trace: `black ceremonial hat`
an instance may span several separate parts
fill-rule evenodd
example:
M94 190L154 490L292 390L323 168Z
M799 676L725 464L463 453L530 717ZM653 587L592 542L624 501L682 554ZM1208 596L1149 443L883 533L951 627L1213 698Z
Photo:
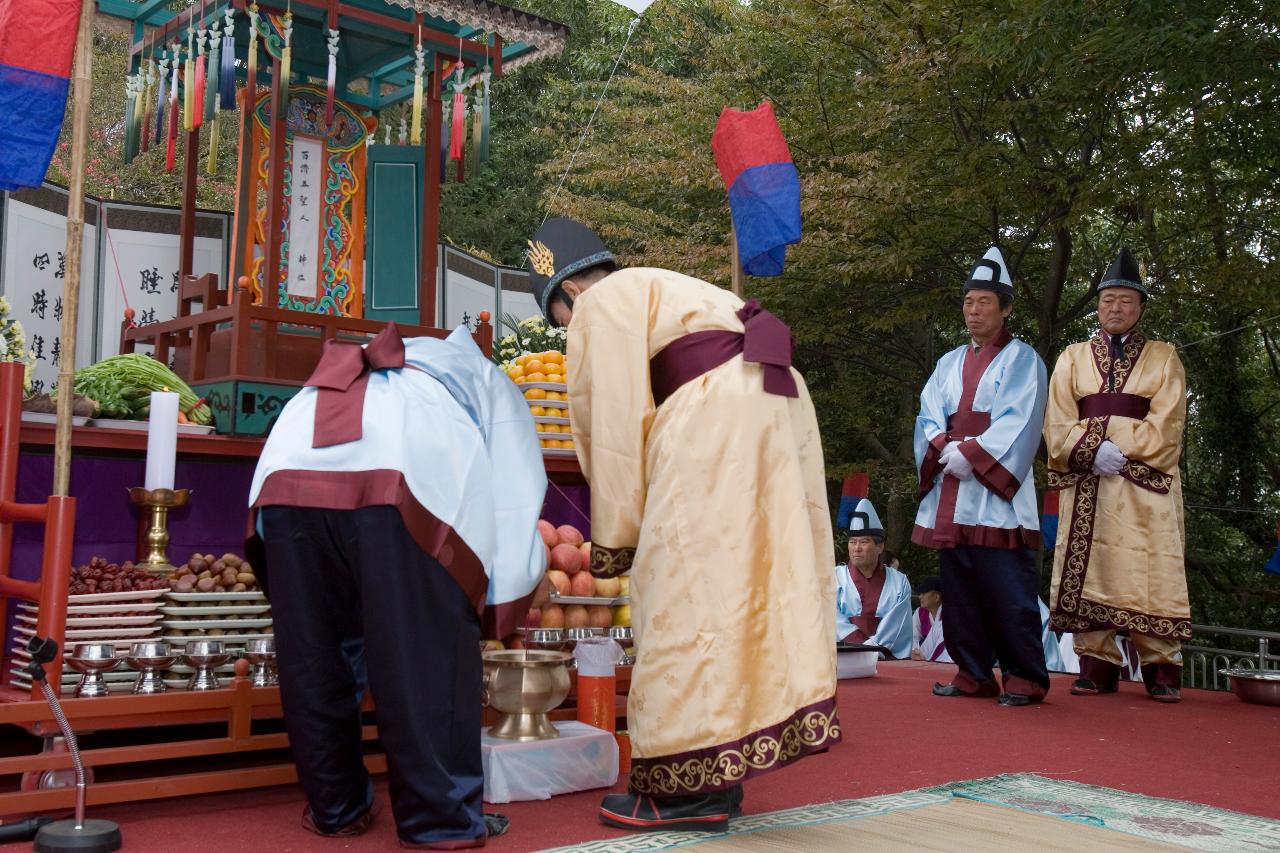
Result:
M1113 287L1124 287L1132 289L1140 293L1144 302L1148 298L1149 294L1142 280L1142 274L1137 260L1128 248L1122 248L1104 276L1099 286L1099 291Z
M531 284L535 298L545 317L551 319L549 307L553 293L565 279L580 271L606 263L616 263L616 259L596 233L577 221L565 218L551 218L544 223L529 242L528 254Z
M931 576L923 579L915 585L913 592L918 595L928 592L941 592L941 582L939 577L935 576Z
M1007 264L1001 250L996 246L991 246L980 260L975 263L963 288L963 293L976 289L993 291L1013 299L1014 292Z

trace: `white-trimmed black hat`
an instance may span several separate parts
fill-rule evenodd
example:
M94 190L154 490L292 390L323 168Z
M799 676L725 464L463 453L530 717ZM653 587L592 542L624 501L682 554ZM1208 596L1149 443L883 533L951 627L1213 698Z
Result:
M862 498L855 507L850 517L849 533L851 537L858 536L870 536L879 541L884 541L884 532L881 522L873 505L867 498Z
M980 260L975 263L963 288L963 292L977 289L993 291L1007 296L1012 299L1014 295L1011 277L1003 254L997 246L991 246Z

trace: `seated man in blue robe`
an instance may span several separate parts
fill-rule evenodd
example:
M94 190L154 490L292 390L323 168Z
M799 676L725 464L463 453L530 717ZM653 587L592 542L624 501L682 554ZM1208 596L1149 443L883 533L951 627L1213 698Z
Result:
M851 516L848 545L849 563L836 565L837 595L837 642L878 645L889 650L895 659L910 658L912 643L911 612L911 587L904 573L883 564L884 532L875 509L869 500L864 498L858 504Z

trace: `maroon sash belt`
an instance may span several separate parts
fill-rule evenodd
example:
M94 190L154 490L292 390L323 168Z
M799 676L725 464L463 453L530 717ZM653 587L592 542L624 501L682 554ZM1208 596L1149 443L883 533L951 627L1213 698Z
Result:
M968 438L982 435L989 428L991 417L989 412L973 411L957 412L948 417L946 438L948 442L953 441L962 441Z
M352 342L326 340L321 358L305 386L318 388L315 412L313 447L318 448L347 443L361 439L364 399L370 374L374 371L403 368L405 364L404 344L395 322L391 322L365 346Z
M659 406L685 383L715 368L741 353L745 361L762 364L764 371L763 387L767 393L798 398L798 388L790 371L793 344L788 327L774 315L762 308L756 300L750 300L736 314L744 323L744 333L738 333L725 330L710 330L692 333L674 341L650 359L650 379L655 405Z
M1082 420L1096 417L1119 416L1140 420L1145 418L1149 412L1150 402L1149 398L1127 393L1095 393L1081 398L1078 402L1078 417Z

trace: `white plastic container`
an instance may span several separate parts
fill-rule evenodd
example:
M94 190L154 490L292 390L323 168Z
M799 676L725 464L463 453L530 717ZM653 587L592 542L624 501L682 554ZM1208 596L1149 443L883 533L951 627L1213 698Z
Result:
M837 653L837 677L842 680L847 679L870 677L876 676L879 653L875 651L843 651Z

